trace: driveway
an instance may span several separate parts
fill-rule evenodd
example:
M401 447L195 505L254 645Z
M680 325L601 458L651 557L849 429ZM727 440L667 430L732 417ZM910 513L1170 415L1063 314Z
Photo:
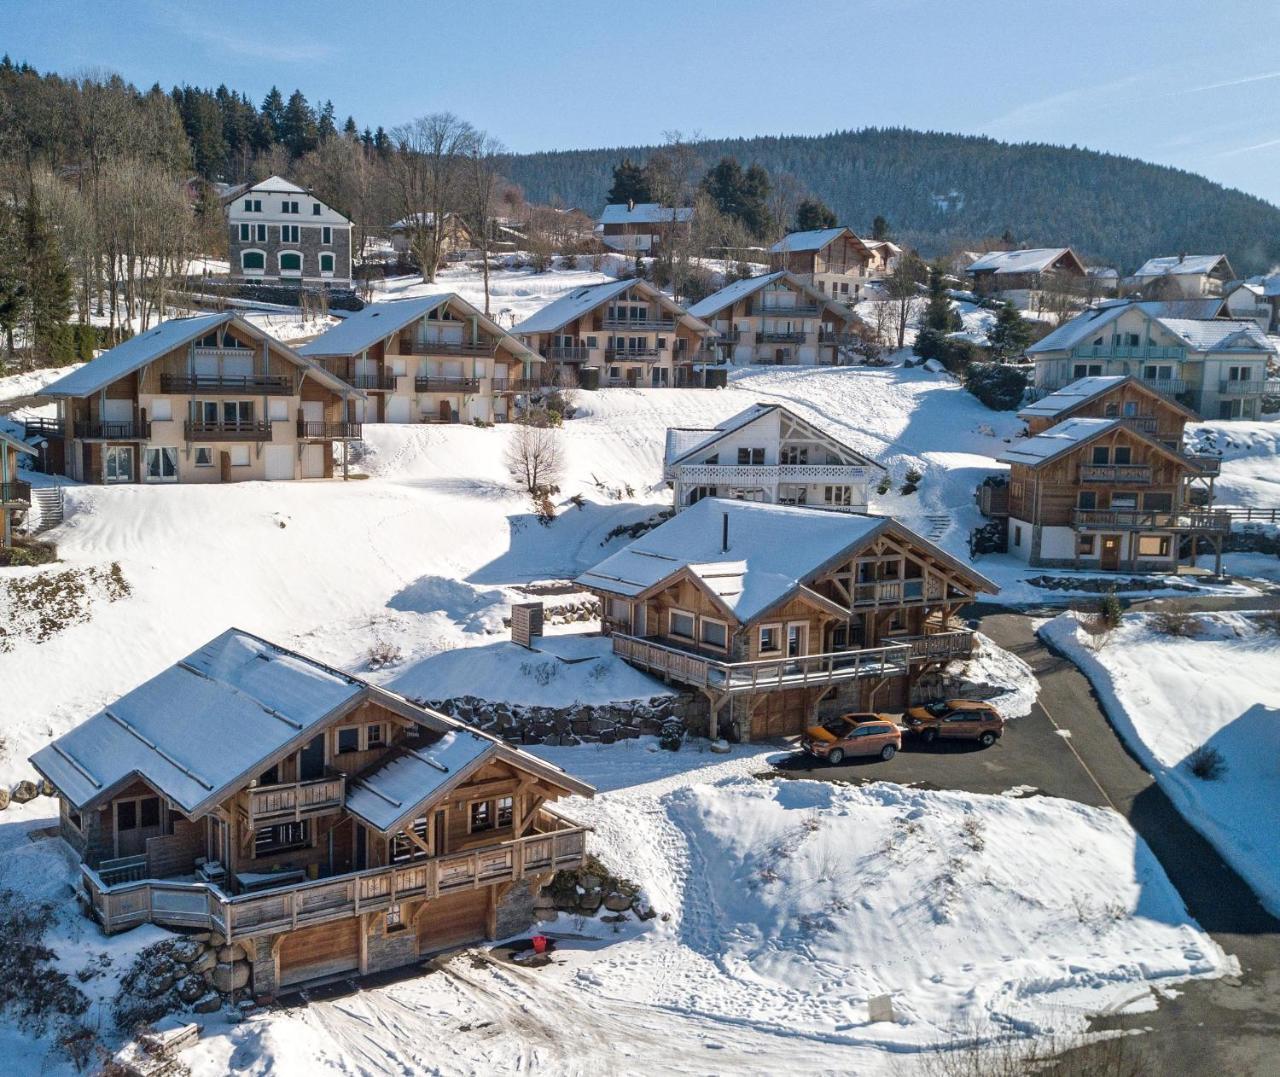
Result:
M1240 976L1186 983L1175 998L1161 1000L1157 1012L1097 1019L1096 1028L1151 1029L1143 1041L1155 1073L1225 1076L1280 1073L1280 923L1263 909L1247 884L1183 818L1110 727L1086 678L1066 659L1050 652L1034 635L1032 617L1023 612L988 606L976 608L982 632L1029 664L1040 682L1040 697L1029 716L1011 722L1002 740L990 749L966 745L908 746L890 763L855 761L834 768L799 757L786 761L780 769L833 780L866 781L885 780L994 795L1016 789L1110 807L1124 815L1156 854L1193 916L1241 966ZM1230 598L1211 608L1239 608ZM1248 603L1254 608L1275 604L1265 599Z

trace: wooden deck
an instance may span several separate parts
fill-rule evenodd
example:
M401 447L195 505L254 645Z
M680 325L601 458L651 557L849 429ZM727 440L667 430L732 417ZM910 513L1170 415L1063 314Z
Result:
M82 895L108 934L146 923L217 931L229 941L239 937L280 932L379 910L406 900L428 899L562 869L578 868L584 862L587 830L543 808L543 832L451 854L235 896L211 883L146 878L107 886L97 871L81 865Z

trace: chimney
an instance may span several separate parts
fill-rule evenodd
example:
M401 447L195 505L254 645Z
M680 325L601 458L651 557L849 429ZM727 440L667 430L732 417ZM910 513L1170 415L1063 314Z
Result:
M722 553L727 553L729 549L729 515L727 511L722 513Z
M634 198L629 198L627 203L628 211L629 213L634 211L635 205Z

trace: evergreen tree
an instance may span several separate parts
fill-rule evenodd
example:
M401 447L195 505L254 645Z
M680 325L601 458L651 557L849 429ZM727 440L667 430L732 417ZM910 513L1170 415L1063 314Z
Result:
M315 113L300 90L295 90L291 95L285 108L280 133L280 140L294 158L299 157L315 148L319 137Z
M871 239L879 241L888 241L891 239L888 221L883 215L878 215L873 219Z
M928 271L926 307L922 318L922 328L931 329L943 334L959 330L962 326L962 321L953 307L946 287L943 270L935 264Z
M55 233L37 198L33 188L21 213L20 223L22 247L25 257L25 274L26 317L30 339L36 356L54 358L59 342L65 336L72 303L72 279Z
M391 140L383 127L379 125L373 135L372 144L373 148L381 157L385 157L389 156L393 148Z
M802 200L797 208L793 231L808 231L826 229L835 227L837 222L836 215L826 204L816 197L807 197Z
M740 220L752 235L764 238L772 229L772 219L768 206L768 200L772 189L772 185L767 171L760 164L752 164L747 170L743 178L744 205Z
M1004 303L997 314L996 322L987 335L992 355L996 360L1001 361L1020 353L1031 343L1033 336L1033 327L1017 310L1011 303Z
M260 110L261 130L267 135L268 145L282 140L281 134L285 120L285 105L283 97L278 88L273 85L264 100Z
M317 123L317 132L319 141L324 141L337 133L334 105L331 100L326 100L320 111Z
M613 182L606 196L609 204L619 204L631 201L639 203L652 201L649 180L644 168L634 163L628 158L624 158L622 162L613 168Z
M353 140L357 139L359 134L357 126L353 116L349 115L346 119L343 128L343 135L349 139Z
M736 158L725 156L707 172L699 186L722 214L740 223L754 237L763 236L769 230L771 222L767 202L771 187L767 172L758 165L753 165L744 172Z
M14 332L23 319L26 295L26 274L22 254L23 248L18 219L6 200L0 200L0 332L3 336L7 355L12 356L14 352Z

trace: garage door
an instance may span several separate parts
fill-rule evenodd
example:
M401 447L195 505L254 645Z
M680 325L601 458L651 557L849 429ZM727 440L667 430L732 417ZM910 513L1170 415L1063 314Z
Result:
M386 422L391 423L407 423L411 421L411 398L403 395L392 395L387 398L386 405Z
M310 980L359 970L359 921L355 917L292 932L284 937L279 946L280 987Z
M424 954L485 939L488 887L446 896L428 902L417 918L419 953Z
M303 447L302 454L302 474L304 478L319 478L324 476L324 453L329 450L328 445L320 444L308 444Z
M755 704L751 724L751 739L755 741L800 734L809 722L811 700L803 689L764 693Z
M268 446L265 451L265 472L267 480L288 480L294 478L294 449L290 446Z

